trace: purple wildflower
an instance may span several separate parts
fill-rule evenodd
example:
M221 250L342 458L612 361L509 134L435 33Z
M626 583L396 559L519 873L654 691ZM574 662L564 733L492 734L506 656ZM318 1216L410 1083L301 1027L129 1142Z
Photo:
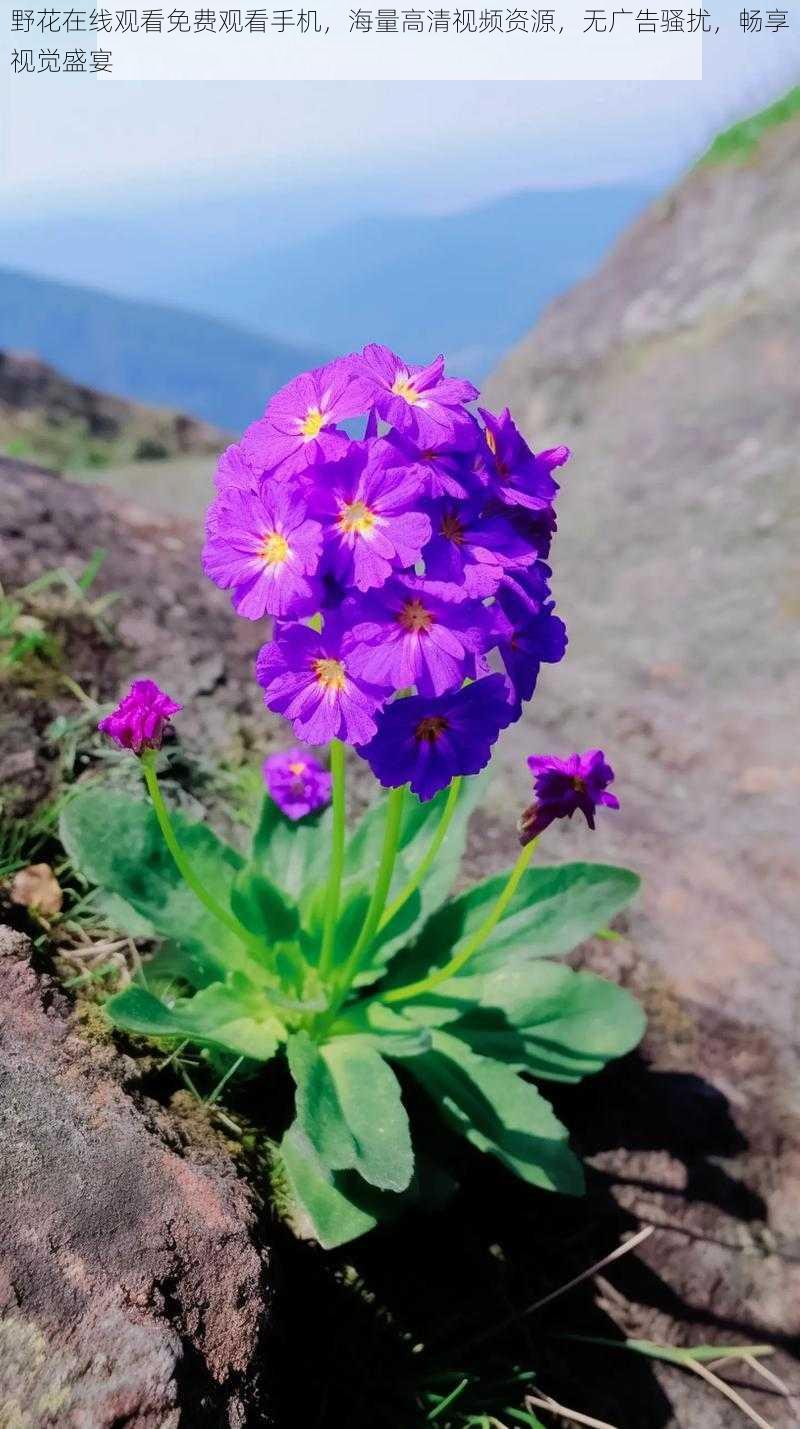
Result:
M495 514L484 513L482 502L462 503L446 500L433 507L433 537L424 552L426 575L433 580L452 583L463 588L469 597L485 598L496 592L506 570L523 568L536 561L536 548L519 532L502 511Z
M165 728L171 717L182 709L182 705L174 701L162 691L154 681L146 679L133 682L128 693L113 711L98 723L97 729L106 734L121 748L130 749L138 756L146 749L160 749Z
M505 511L515 528L536 552L540 560L547 561L550 551L553 537L557 528L556 512L552 505L533 510L522 506L505 506Z
M247 458L240 443L234 443L223 452L219 459L214 478L218 491L222 492L232 489L255 491L259 489L260 473L256 471Z
M291 820L295 821L323 807L331 800L332 776L315 757L296 747L287 751L268 756L263 765L263 773L269 794L283 813Z
M272 642L261 648L256 663L257 679L264 689L264 700L267 707L292 721L296 737L310 744L320 744L338 738L350 744L360 744L371 740L376 728L375 711L387 697L389 686L384 682L360 674L353 669L353 639L339 621L329 616L322 634L302 624L290 623L279 628Z
M293 492L289 483L264 483L260 493L231 488L222 492L207 514L207 539L203 553L203 570L222 589L232 589L232 602L237 612L247 619L259 619L267 613L279 617L309 615L319 607L319 584L313 579L322 549L322 530L317 522L307 519L305 503Z
M391 453L387 458L387 464L400 466L410 473L426 495L435 500L445 496L459 500L468 497L481 482L480 475L476 469L475 454L482 433L478 425L471 417L469 423L459 427L457 437L461 444L457 450L447 443L431 443L422 450L393 429L384 440Z
M518 574L514 586L502 585L493 609L498 652L507 672L510 698L517 719L521 713L522 702L530 699L534 692L541 663L557 663L564 657L567 643L566 627L561 619L553 615L554 603L551 598L547 578L550 568L539 563Z
M536 455L530 449L512 419L508 407L498 417L484 409L478 409L485 422L485 447L484 458L491 480L495 496L506 505L520 505L536 511L550 506L559 489L551 473L569 459L569 449L563 446L548 450Z
M526 761L534 776L534 801L523 814L519 822L520 841L524 845L540 835L554 820L564 817L571 817L577 809L582 811L591 830L595 828L595 809L602 805L615 809L619 809L619 800L612 794L605 791L614 778L614 772L601 750L590 750L582 754L575 753L564 761L552 756L532 756Z
M360 591L383 585L394 569L414 566L431 534L430 518L421 511L412 509L419 504L419 485L413 474L401 466L387 467L388 444L378 439L368 445L353 442L348 459L334 464L318 476L312 509L325 522L325 569L345 587L354 585Z
M388 348L378 344L371 344L365 347L361 356L354 359L354 368L363 402L375 407L380 417L422 448L441 445L445 439L457 447L460 438L473 420L462 406L478 396L477 390L469 381L444 377L444 359L440 356L427 366L406 364Z
M354 645L350 668L363 678L398 690L416 685L420 695L441 695L460 686L465 678L474 676L476 659L489 647L493 636L493 616L481 602L458 597L451 586L406 575L390 581L378 591L342 607L350 622Z
M510 699L516 718L520 716L523 702L532 698L538 678L541 663L558 663L565 654L567 642L566 628L563 621L552 614L554 603L549 601L537 615L529 613L510 623L510 627L498 642L498 649L507 673Z
M241 440L245 459L263 472L272 472L282 477L303 472L307 466L323 460L334 460L347 452L349 438L335 426L341 420L358 415L365 410L360 385L354 382L353 358L341 358L327 365L302 374L279 391L268 404L264 417L250 426Z
M369 764L373 772L384 787L397 787L408 782L421 801L427 801L459 775L474 774L486 766L499 733L511 720L502 675L491 675L456 691L437 698L414 696L398 700L386 707L378 718L378 732L370 743L356 750Z

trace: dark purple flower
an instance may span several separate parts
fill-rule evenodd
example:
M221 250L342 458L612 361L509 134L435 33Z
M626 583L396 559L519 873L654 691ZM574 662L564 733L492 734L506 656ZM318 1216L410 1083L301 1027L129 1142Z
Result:
M552 505L533 510L522 506L505 506L505 510L515 528L536 551L540 561L547 561L550 551L553 537L557 528L556 512Z
M534 776L534 801L523 814L519 822L520 841L524 845L540 835L554 820L564 817L571 817L577 809L582 811L591 830L595 828L595 809L602 805L615 809L619 809L619 801L613 794L606 792L608 784L614 780L614 772L601 750L590 750L582 754L575 753L564 761L552 756L532 756L526 761Z
M491 675L461 689L437 698L415 696L399 699L387 706L378 718L378 731L371 743L356 750L369 764L373 772L384 787L397 787L408 782L421 801L427 801L459 775L475 774L487 765L498 734L511 720L502 675Z
M371 739L376 729L375 711L387 697L390 686L353 671L353 639L336 618L329 616L321 634L303 624L291 623L279 627L272 642L262 647L257 659L256 676L264 691L264 700L267 707L292 721L296 737L310 744L328 743L336 737L350 744L361 744Z
M445 440L458 447L460 436L473 420L462 406L478 396L477 389L470 382L444 377L444 360L441 356L426 366L405 363L388 348L378 344L370 344L364 348L362 355L354 359L354 371L357 375L359 392L364 403L374 406L381 418L422 448L441 445Z
M295 821L323 807L330 801L332 778L315 757L297 748L266 757L263 767L264 778L270 796L289 819Z
M325 569L341 584L363 591L382 585L395 570L414 566L431 534L430 518L419 509L419 484L412 473L400 466L387 467L386 459L391 450L383 440L375 439L370 444L353 442L348 458L329 467L317 468L312 510L323 522L325 537Z
M268 404L264 417L250 426L244 434L241 443L245 459L261 472L270 472L283 476L300 473L308 466L322 460L333 460L347 453L349 438L335 426L341 420L358 415L366 410L360 388L354 381L353 358L341 358L327 365L302 374L279 391Z
M551 473L569 459L569 449L563 446L545 451L537 455L532 452L513 421L507 407L498 417L484 409L478 409L485 422L485 448L483 459L489 474L494 495L506 505L518 505L536 510L550 506L559 489Z
M493 616L481 602L459 597L452 586L411 576L393 579L378 591L344 605L341 609L351 628L353 643L351 669L361 677L397 690L416 686L421 695L439 695L459 687L465 678L474 676L476 659L490 646L493 635Z
M541 663L557 663L564 657L567 643L567 632L563 621L552 614L554 603L549 601L538 613L524 612L519 614L515 621L510 621L498 640L498 650L508 676L510 701L517 719L521 713L522 703L530 699L534 693Z
M445 496L463 500L486 483L476 466L475 455L482 433L477 423L471 416L468 423L460 425L456 434L460 444L458 450L446 442L432 443L422 449L395 430L390 431L384 440L391 451L386 464L403 466L413 476L421 492L434 499Z
M248 619L258 619L267 614L279 617L310 615L319 607L320 585L314 578L322 547L322 529L316 521L307 519L305 502L293 491L290 483L263 483L260 493L231 488L222 492L207 513L207 539L203 551L203 570L222 589L232 589L232 603L239 614Z
M161 747L164 730L171 717L182 709L182 705L172 700L151 680L139 680L132 683L129 693L120 701L116 709L98 723L98 730L107 734L121 748L130 749L138 756L146 749L157 749Z
M463 588L469 597L485 598L496 592L506 570L525 568L537 559L537 551L515 527L502 510L495 514L485 513L480 499L469 503L459 503L446 499L432 507L433 535L424 552L426 576L436 581L449 582Z

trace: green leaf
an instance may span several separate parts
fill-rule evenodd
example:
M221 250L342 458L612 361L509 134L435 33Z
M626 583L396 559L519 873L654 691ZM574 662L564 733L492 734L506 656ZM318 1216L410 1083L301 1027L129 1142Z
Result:
M394 1009L378 1002L361 1002L346 1008L337 1020L331 1030L331 1037L353 1035L367 1037L385 1056L400 1059L419 1055L431 1049L431 1035L428 1027L421 1022L416 1025Z
M254 835L251 856L254 866L297 903L310 884L315 885L323 881L326 875L330 855L332 816L330 807L315 815L311 815L298 821L288 820L269 795L265 795L257 828Z
M511 957L529 959L566 953L607 923L634 897L641 880L631 870L599 864L577 863L527 870L503 917L465 970L465 975L487 972L504 965ZM427 922L409 955L396 961L387 987L417 980L448 962L457 947L482 924L507 881L508 871L481 882L441 907Z
M236 936L207 910L183 881L166 846L149 803L95 785L79 792L65 804L60 821L60 837L66 852L80 873L107 893L118 896L160 936L200 944L213 951L219 971L232 966L244 969L253 964ZM229 907L233 882L244 861L234 849L222 842L206 824L188 822L179 815L172 815L176 834L195 871L221 905Z
M568 1194L580 1194L583 1189L582 1166L567 1144L567 1131L555 1116L549 1104L531 1084L522 1080L510 1067L475 1054L456 1038L441 1031L434 1031L432 1052L409 1061L408 1067L438 1104L447 1121L476 1147L495 1156L528 1184Z
M589 972L576 972L565 966L544 961L514 962L483 976L454 978L440 985L429 997L410 1001L405 1010L407 1018L427 1026L447 1026L448 1032L464 1041L474 1052L501 1061L539 1077L572 1083L601 1069L608 1061L629 1052L640 1040L645 1028L645 1015L636 1000L624 989Z
M324 1249L333 1249L364 1234L377 1224L378 1215L357 1201L367 1189L359 1178L351 1173L333 1172L323 1164L300 1125L296 1121L285 1134L275 1159L273 1178L278 1205L301 1238L317 1240Z
M273 1162L273 1187L276 1203L298 1236L305 1239L314 1238L326 1249L333 1249L364 1234L381 1221L393 1221L411 1204L427 1210L441 1205L457 1190L456 1183L442 1169L424 1160L418 1166L410 1188L401 1194L377 1190L366 1184L354 1171L333 1171L322 1162L299 1123L295 1121L284 1136Z
M334 1081L328 1066L319 1049L304 1030L289 1038L287 1046L288 1064L297 1089L295 1101L297 1122L320 1160L332 1171L356 1167L358 1150L342 1111Z
M296 936L299 920L297 909L268 877L249 864L237 872L231 891L231 907L234 914L249 931L264 938L267 944L289 940Z
M286 1031L260 991L251 985L239 974L234 974L229 983L214 983L191 997L177 999L171 1007L139 986L130 986L107 1001L104 1008L115 1025L125 1030L154 1038L173 1037L187 1038L199 1045L223 1048L240 1055L264 1061L273 1057Z
M225 971L221 959L199 942L180 943L171 940L162 944L146 963L146 981L148 989L163 998L180 992L184 985L197 990L224 979Z
M408 1120L395 1074L369 1040L356 1036L340 1037L318 1049L304 1032L292 1038L288 1051L290 1069L297 1085L297 1119L315 1151L331 1170L355 1169L368 1183L384 1190L401 1191L409 1185L413 1172L413 1157Z

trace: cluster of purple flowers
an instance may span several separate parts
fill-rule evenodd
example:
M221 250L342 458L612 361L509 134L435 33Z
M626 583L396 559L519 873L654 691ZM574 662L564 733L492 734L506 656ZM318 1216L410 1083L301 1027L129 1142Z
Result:
M479 408L482 423L468 408L479 395L471 383L445 376L442 357L424 367L406 364L385 347L374 345L295 379L271 400L265 412L221 458L216 477L217 495L208 513L203 569L218 586L230 590L236 612L249 619L274 617L273 639L260 650L256 672L268 707L290 719L296 738L312 745L340 739L354 746L386 787L407 783L425 800L458 776L484 767L501 729L517 719L534 690L541 662L560 660L566 647L566 628L553 613L547 561L554 528L555 471L570 455L565 446L534 455L505 409L498 417ZM367 418L363 437L354 440L339 424L358 417Z

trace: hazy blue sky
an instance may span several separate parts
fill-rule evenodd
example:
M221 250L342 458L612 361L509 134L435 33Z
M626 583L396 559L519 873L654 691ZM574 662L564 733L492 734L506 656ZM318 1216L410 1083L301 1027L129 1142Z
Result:
M705 79L699 83L585 84L297 84L104 83L72 78L11 78L6 66L0 84L0 201L7 215L73 206L136 207L181 184L188 192L236 190L248 179L261 185L319 186L338 194L344 214L369 191L376 207L445 209L522 186L580 185L631 178L660 179L681 170L719 128L785 90L800 74L800 16L797 30L788 34L716 37L706 42Z

